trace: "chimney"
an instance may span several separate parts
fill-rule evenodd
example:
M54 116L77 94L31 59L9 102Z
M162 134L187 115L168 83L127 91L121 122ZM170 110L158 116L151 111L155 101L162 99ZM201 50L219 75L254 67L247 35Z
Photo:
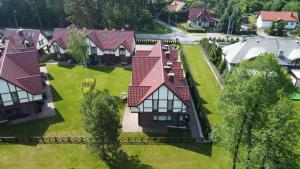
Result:
M168 73L168 77L171 82L173 83L175 78L175 74L173 73Z
M166 51L165 54L166 57L169 58L170 58L170 51Z
M247 36L246 35L242 35L241 38L241 42L243 42L247 41Z
M283 50L279 50L277 51L277 55L279 58L283 58L284 56L284 51Z
M170 74L171 68L170 66L164 66L164 68L168 74L169 72Z
M293 17L293 13L292 11L290 16Z

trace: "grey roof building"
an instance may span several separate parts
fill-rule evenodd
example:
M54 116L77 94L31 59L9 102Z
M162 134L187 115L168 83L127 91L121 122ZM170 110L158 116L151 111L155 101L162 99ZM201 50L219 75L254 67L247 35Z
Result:
M228 68L230 69L236 65L243 61L254 59L259 55L263 53L273 53L277 58L280 65L287 67L300 66L300 41L296 39L271 38L251 38L247 39L246 37L242 37L241 41L231 45L222 48L224 56L228 63Z

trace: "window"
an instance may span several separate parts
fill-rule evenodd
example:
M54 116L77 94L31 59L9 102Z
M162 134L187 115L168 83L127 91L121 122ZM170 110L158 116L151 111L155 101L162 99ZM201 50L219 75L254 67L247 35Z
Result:
M158 111L158 100L153 100L153 105L152 108L153 106L153 111Z
M11 95L12 99L14 103L18 103L19 102L19 98L18 97L17 92L12 92Z
M58 46L57 45L53 45L54 51L55 53L59 53L59 51L60 51Z
M38 42L40 46L44 44L43 41L44 40L41 40Z
M171 119L171 116L153 116L153 121L158 121L162 122L171 121L172 117Z
M3 102L1 94L0 97L0 106L3 106Z
M183 121L183 116L181 116L183 115L179 116L179 121Z
M126 54L125 48L120 48L119 51L119 55L121 56L125 56Z
M153 121L157 121L158 120L158 116L153 116Z
M167 110L168 112L172 112L173 110L173 100L168 100L167 105Z
M95 47L91 47L91 55L97 55L97 48Z

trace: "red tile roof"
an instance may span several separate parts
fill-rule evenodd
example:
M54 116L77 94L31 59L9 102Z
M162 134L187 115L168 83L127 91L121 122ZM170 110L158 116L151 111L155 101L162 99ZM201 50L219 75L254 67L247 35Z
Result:
M20 48L24 48L23 44L24 40L26 40L31 43L33 47L36 47L39 39L39 34L40 36L41 32L40 30L32 29L22 29L6 28L4 32L4 37L8 38L9 39L14 43L16 47Z
M129 52L133 52L134 48L133 44L135 40L135 36L133 31L127 31L107 30L86 29L80 29L80 31L84 33L90 40L94 42L96 46L102 50L111 50L113 51L121 45L123 45ZM61 48L66 49L68 45L68 36L71 31L70 29L66 28L55 28L52 41L57 43Z
M176 12L182 10L182 9L186 4L184 2L178 1L174 1L169 5L167 5L167 9L171 12Z
M193 21L198 19L199 16L202 16L205 21L214 22L218 22L219 20L211 16L209 9L203 8L191 8L189 11L189 17L188 15L189 20Z
M137 51L135 56L132 59L132 82L129 87L128 94L128 106L132 107L137 106L158 89L163 85L167 87L181 100L186 104L189 100L189 88L185 85L184 81L183 70L181 66L181 63L176 50L171 49L170 54L168 58L165 54L166 49L163 49L163 43L159 42L149 51ZM174 73L175 77L173 81L169 79L167 70L164 67L168 62L172 64L170 72Z
M262 20L269 21L276 21L280 20L292 22L299 22L298 13L296 12L285 12L269 11L262 11L260 12L261 18Z
M34 48L18 49L16 44L12 41L8 40L5 45L5 49L0 57L0 78L5 80L32 94L35 95L41 95L43 90L41 77L38 62L38 51Z

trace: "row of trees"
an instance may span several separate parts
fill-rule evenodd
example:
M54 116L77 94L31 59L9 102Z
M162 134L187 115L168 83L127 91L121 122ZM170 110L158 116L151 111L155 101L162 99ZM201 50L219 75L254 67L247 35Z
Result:
M136 29L153 26L153 14L161 10L162 7L159 0L118 0L113 1L101 0L21 0L0 0L0 19L1 17L0 27L23 27L42 28L65 27L71 23L80 28L86 27L89 28L113 28L122 29L120 28Z
M200 41L200 45L203 47L207 54L210 61L216 66L220 73L221 74L225 73L225 71L227 67L227 63L225 59L222 59L222 48L218 47L215 43L215 42L208 40L210 39L205 38Z
M224 118L213 131L213 137L214 142L222 145L232 151L233 155L232 169L236 168L237 163L242 168L265 168L280 169L299 168L297 161L299 157L294 153L299 140L299 125L300 123L292 103L287 96L295 90L288 75L281 68L273 54L264 54L258 57L253 61L244 62L230 73L226 81L224 89L221 93L218 103L218 107Z

